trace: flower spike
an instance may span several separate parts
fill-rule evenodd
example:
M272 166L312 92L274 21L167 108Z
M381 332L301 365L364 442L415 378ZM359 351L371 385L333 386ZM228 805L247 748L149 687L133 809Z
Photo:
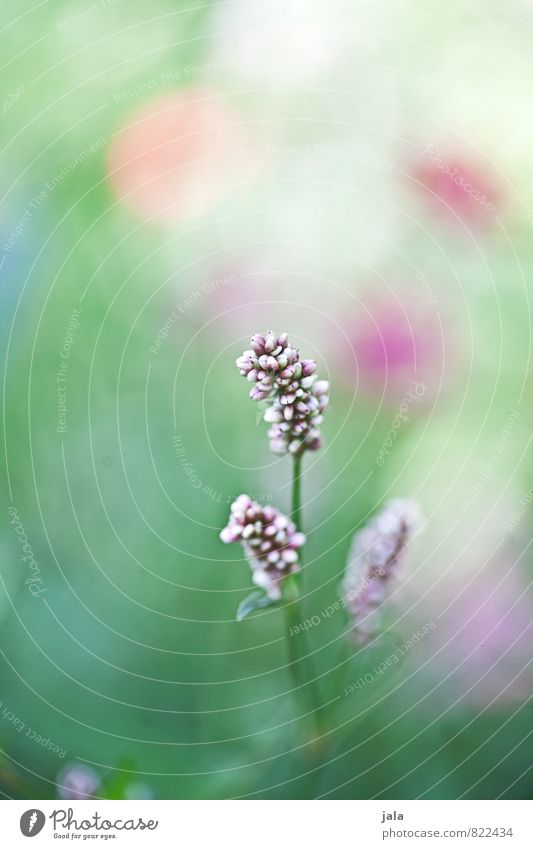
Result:
M273 506L262 506L245 495L240 495L232 505L228 524L220 533L221 540L226 543L240 542L252 569L252 578L255 585L263 589L271 600L281 599L281 582L283 578L299 569L298 549L305 543L305 535L297 531L293 522Z
M277 336L268 330L265 334L257 334L252 337L250 350L245 351L235 362L241 373L253 385L250 391L250 398L268 403L263 419L272 426L268 430L270 448L274 453L300 455L306 450L317 450L322 444L320 425L329 402L329 383L325 380L318 380L315 374L317 364L312 360L300 360L298 349L289 344L287 332Z

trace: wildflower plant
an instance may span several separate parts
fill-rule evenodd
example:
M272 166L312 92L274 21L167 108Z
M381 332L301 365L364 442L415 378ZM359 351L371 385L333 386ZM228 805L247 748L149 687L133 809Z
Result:
M288 455L292 458L292 506L290 516L271 505L262 506L243 493L232 504L228 523L219 536L224 543L240 543L252 572L252 581L257 589L240 604L236 618L240 621L258 609L279 605L286 612L290 667L295 687L306 700L307 713L315 719L315 739L324 727L324 711L327 705L320 691L305 633L300 624L304 621L300 610L303 552L306 539L302 529L301 508L302 461L306 451L317 451L322 445L321 425L329 403L329 383L316 375L316 361L300 358L299 349L290 342L287 333L277 334L269 331L252 336L249 348L235 361L240 373L251 385L249 398L262 405L264 421L268 424L269 447L275 454ZM383 609L390 597L409 546L420 525L420 512L416 502L399 499L391 502L353 538L342 590L342 603L348 615L347 635L355 646L364 647L381 627Z

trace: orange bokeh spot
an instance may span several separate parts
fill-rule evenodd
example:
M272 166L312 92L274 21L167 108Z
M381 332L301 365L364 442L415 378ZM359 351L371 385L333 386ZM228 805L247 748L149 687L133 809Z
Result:
M209 211L224 193L227 184L242 177L243 166L246 162L245 139L240 117L225 105L221 96L201 87L195 87L152 101L135 114L117 135L110 148L108 159L108 178L115 193L136 214L144 218L152 217L178 219L201 215Z

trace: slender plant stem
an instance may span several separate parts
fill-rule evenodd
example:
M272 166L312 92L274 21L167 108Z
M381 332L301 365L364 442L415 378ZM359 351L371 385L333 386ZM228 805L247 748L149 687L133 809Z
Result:
M298 530L302 531L301 506L301 484L302 462L302 455L296 455L293 459L293 470L292 493L292 518Z
M303 619L300 602L301 572L289 577L286 581L288 603L286 607L287 623L287 638L291 673L296 687L309 702L309 708L313 715L316 735L320 734L322 724L321 713L321 696L316 685L314 669L305 633L302 627ZM301 507L301 485L302 457L301 455L293 457L292 509L291 516L298 530L302 530ZM300 549L300 566L302 561Z

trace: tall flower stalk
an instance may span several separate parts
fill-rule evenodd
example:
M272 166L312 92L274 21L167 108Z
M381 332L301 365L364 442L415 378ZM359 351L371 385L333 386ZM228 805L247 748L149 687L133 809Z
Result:
M329 383L317 378L315 361L300 358L299 350L291 344L286 333L277 335L269 331L252 336L250 347L235 361L238 369L251 385L250 397L263 406L270 448L274 453L292 456L292 490L290 515L285 515L272 505L262 506L243 494L232 504L229 522L220 535L224 543L240 542L252 571L252 580L257 588L238 608L237 619L243 619L258 609L278 605L284 608L290 669L296 693L302 700L305 712L313 721L313 739L320 737L325 730L325 705L315 672L302 612L302 574L304 535L302 521L302 465L306 450L317 451L323 443L320 427L329 402ZM412 501L398 500L392 502L370 523L354 537L339 607L343 604L349 616L351 638L356 645L363 646L378 629L382 610L418 523L417 505ZM312 746L316 758L320 748Z
M301 606L301 579L302 547L305 540L302 529L301 487L303 454L308 450L316 451L322 444L320 425L329 402L329 383L316 377L316 361L300 358L299 349L290 343L287 333L277 334L269 331L252 336L250 347L235 361L239 371L251 384L250 397L264 406L264 420L269 424L268 435L270 449L275 453L291 455L293 468L291 515L280 519L281 514L276 511L277 522L284 521L289 535L279 540L278 555L269 548L269 527L264 525L264 515L276 509L268 507L263 510L242 495L233 506L230 521L220 536L224 542L241 541L252 569L254 583L266 591L255 593L242 603L236 616L240 619L259 608L283 600L285 610L290 668L296 691L306 699L307 711L315 718L317 734L322 702L305 633L300 627L303 621ZM243 517L243 508L251 514Z

